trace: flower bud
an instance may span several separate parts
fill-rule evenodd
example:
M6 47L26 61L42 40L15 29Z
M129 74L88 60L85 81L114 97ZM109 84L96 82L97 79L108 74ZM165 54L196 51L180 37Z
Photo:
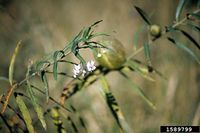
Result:
M151 25L149 30L151 35L155 37L159 37L161 34L161 27L159 25L153 24L155 25Z

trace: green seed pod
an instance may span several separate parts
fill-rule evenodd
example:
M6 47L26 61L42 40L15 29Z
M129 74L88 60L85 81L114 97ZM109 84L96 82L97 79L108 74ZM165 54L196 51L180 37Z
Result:
M155 37L159 37L161 34L161 27L155 24L153 25L151 25L149 31L150 29L150 34Z
M97 42L104 46L107 48L99 48L97 54L95 56L96 61L102 66L112 70L115 69L117 69L122 66L122 65L126 60L125 51L123 46L121 42L118 40L114 38L110 37L107 37Z

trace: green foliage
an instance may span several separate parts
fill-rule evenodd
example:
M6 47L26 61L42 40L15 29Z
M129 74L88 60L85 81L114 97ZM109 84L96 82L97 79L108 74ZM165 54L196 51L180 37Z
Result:
M198 26L191 23L188 23L186 24L194 30L198 32L200 32L200 27L198 27Z
M57 80L58 72L57 71L58 67L58 63L57 58L60 57L61 59L63 55L64 57L64 52L62 51L55 51L53 57L54 62L53 67L53 75L55 80Z
M181 30L179 29L180 32L184 35L192 42L193 42L193 43L200 51L200 46L194 38L186 32L187 31Z
M166 80L166 77L152 66L151 47L159 38L166 38L179 49L181 49L187 53L200 64L199 58L192 48L196 48L200 51L200 46L196 38L192 36L189 32L181 27L182 26L190 27L198 33L199 33L200 29L196 20L199 20L199 9L193 12L189 12L185 17L181 17L182 12L186 4L187 0L180 0L175 13L175 22L171 25L166 26L166 30L161 31L162 27L158 27L159 35L149 33L149 29L153 24L145 11L139 7L135 6L136 10L148 26L144 25L140 26L134 36L134 50L130 56L126 57L122 47L118 47L116 43L109 43L105 47L102 41L96 42L95 38L101 36L107 37L110 36L104 33L95 33L93 28L103 21L101 20L96 22L87 27L83 28L63 49L54 51L43 58L28 66L28 70L24 79L19 82L14 83L15 79L13 77L15 61L22 41L19 41L12 56L9 68L9 77L0 77L0 80L10 82L10 86L5 96L1 93L0 98L2 104L1 117L4 120L4 115L7 105L26 125L27 130L32 133L35 132L33 127L34 123L29 112L32 111L26 105L22 97L27 97L31 103L43 128L48 131L45 119L48 115L44 115L47 111L52 123L56 126L58 133L64 133L68 132L68 127L70 128L72 132L79 132L81 127L86 133L88 130L87 125L78 111L70 102L70 108L69 110L65 105L69 102L66 100L73 96L78 92L92 85L96 81L101 81L102 86L101 90L104 98L121 132L132 132L118 103L114 95L111 90L111 88L106 79L107 74L114 71L120 73L127 81L131 87L131 89L139 95L154 111L156 108L155 104L151 101L146 92L132 80L128 74L136 73L143 78L153 82L157 80L151 77L154 73ZM80 50L84 49L91 50L96 55L98 55L100 50L110 50L110 54L104 55L110 58L104 58L107 64L112 63L112 60L116 62L117 57L122 58L119 65L110 68L100 62L98 66L94 66L86 61ZM58 76L62 75L68 78L72 78L69 82L63 89L59 102L49 95L50 81L47 73L52 75L55 82L58 82ZM80 70L71 69L74 71L78 71L78 74L74 76L59 70L62 62L69 65L80 66ZM167 37L163 35L175 34L179 32L181 37L185 38L196 47L190 48L174 37ZM143 46L138 48L139 39L143 31L148 31L148 34L153 36L148 36L148 40L144 40ZM21 113L18 113L15 108L12 108L9 104L9 100L13 93L16 99L16 101ZM139 60L134 58L136 54L144 51L147 63L143 63ZM42 89L39 87L32 85L35 81L30 79L37 76L41 79L35 83L41 82L43 85ZM21 93L16 92L16 89L20 90L24 85L27 89L28 96L24 95ZM34 92L35 90L46 97L46 102L39 101L38 95ZM45 110L41 105L49 103L49 100L56 105ZM69 60L69 55L72 54L78 61L78 63ZM7 126L13 128L7 121L4 122ZM66 120L62 119L62 113L66 115ZM91 70L90 66L95 67L95 70ZM60 110L60 109L64 109L67 113ZM74 120L76 117L78 121ZM120 50L122 53L120 56ZM82 73L84 69L85 73ZM19 116L22 114L23 117ZM65 125L68 126L66 129ZM197 4L199 5L199 0Z
M44 129L48 128L46 126L46 124L45 119L43 115L43 109L42 108L38 103L37 97L36 99L32 86L31 88L31 84L29 80L27 80L26 84L27 82L27 91L29 95L33 106L35 111L36 111L38 117ZM26 76L28 77L30 72L30 68L28 66L27 75Z
M140 15L143 19L148 25L152 25L152 24L149 17L145 11L144 11L140 8L136 6L135 7L135 8Z
M131 85L133 90L142 97L147 104L153 109L156 110L156 108L155 104L151 101L140 87L136 85L133 81L129 80L128 80Z
M126 65L131 68L141 76L146 79L150 81L156 81L151 77L149 75L149 74L148 70L145 70L138 65L138 64L131 60L127 61Z
M177 41L172 38L168 37L168 40L174 44L176 44L174 45L188 53L192 58L193 56L193 59L197 61L198 64L200 64L200 60L198 58L194 53L194 52L187 47L181 43Z
M31 133L35 133L33 126L31 117L28 109L21 96L16 93L15 94L16 102L21 112L27 127L28 131Z
M180 16L185 4L186 4L187 0L179 0L179 3L176 10L176 16L175 16L177 23L179 20Z
M200 20L200 14L198 13L190 13L187 15L190 15L194 17L199 20Z
M141 25L143 26L138 27L137 31L134 33L133 44L133 46L134 50L137 50L138 45L141 33L144 32L145 28L145 25Z
M41 71L41 75L40 73L42 81L43 82L46 94L46 100L48 103L49 97L49 86L47 78L45 71Z
M150 48L148 43L146 42L143 43L143 44L145 56L147 61L150 66L153 65L151 63L150 52Z
M11 87L13 84L13 80L14 66L15 62L17 54L18 54L21 43L21 41L18 42L13 54L10 62L9 71L9 80Z
M141 98L143 98L146 103L153 109L155 110L156 108L154 104L146 95L141 88L132 81L131 78L130 78L123 72L121 73L123 77L125 77L132 88L137 94L141 96ZM152 79L148 77L148 79L152 80L154 79ZM136 68L137 69L132 69L134 70L138 69Z

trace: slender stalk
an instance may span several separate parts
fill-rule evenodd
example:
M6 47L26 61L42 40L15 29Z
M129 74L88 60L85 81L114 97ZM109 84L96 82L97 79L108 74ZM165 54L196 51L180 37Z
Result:
M69 112L73 112L71 110L62 105L52 97L50 96L49 95L49 99L55 103L57 104L64 109ZM35 86L31 85L31 87L32 87L36 90L42 94L46 95L46 93Z

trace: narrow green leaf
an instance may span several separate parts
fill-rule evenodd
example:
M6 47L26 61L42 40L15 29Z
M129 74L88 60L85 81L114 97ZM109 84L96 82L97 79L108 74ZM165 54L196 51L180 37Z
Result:
M62 51L65 53L66 53L68 49L71 49L72 52L72 47L74 47L75 43L73 43L80 39L83 33L83 30L82 30L71 40L73 41L70 41L70 42L67 46L66 45Z
M143 72L149 73L153 73L154 72L163 79L166 80L168 79L159 71L153 67L145 64L145 63L142 62L138 60L135 59L133 60L132 61L139 65Z
M99 36L111 36L109 34L103 33L94 33L96 34L91 34L89 37L89 39L92 39Z
M83 67L86 63L82 56L79 54L78 44L81 42L81 39L77 38L78 39L75 39L71 48L72 53L73 52L77 59L79 59L79 60L83 65Z
M83 30L82 29L76 37L75 35L75 37L72 41L71 43L70 41L70 45L71 51L75 56L79 51L78 50L78 45L82 40L81 35L83 34Z
M134 83L124 72L124 75L121 76L126 77L124 78L128 79L128 82L134 91L141 96L146 103L153 109L156 110L156 106L154 104L146 95L141 88ZM127 76L124 76L125 75Z
M28 131L31 133L35 133L33 126L31 117L28 109L26 105L21 97L22 96L17 95L17 93L13 94L15 95L16 101L17 104L21 112L27 127Z
M176 10L176 14L175 18L177 22L178 22L182 11L184 6L185 5L187 0L179 0L179 3Z
M50 62L45 60L46 61L42 60L40 61L38 61L34 64L36 71L41 71L43 69L44 65L45 64L50 65Z
M37 100L33 91L33 88L32 88L30 83L28 79L26 83L27 83L27 90L29 95L35 111L36 111L38 117L44 129L46 130L46 124L45 119L43 115L43 110L41 106L39 105ZM28 66L28 68L26 76L27 78L29 76L30 68L30 66Z
M48 103L49 97L49 86L46 74L45 75L45 71L41 71L40 75L43 83L44 83L45 93L46 91L46 100Z
M133 42L133 46L134 50L137 50L137 48L139 41L141 33L145 30L145 25L143 25L139 27L138 28L135 33L134 36L133 40L134 38Z
M104 97L110 110L111 110L112 114L114 117L118 125L122 131L123 132L129 133L132 132L124 117L124 116L116 100L116 99L112 93L110 89L110 86L109 86L107 81L105 77L103 76L101 76L102 89L103 91Z
M148 42L144 42L143 45L144 49L144 53L147 61L150 66L152 66L150 55L150 48Z
M84 29L83 33L83 37L82 35L84 41L86 42L87 41L97 36L106 35L103 33L99 33L92 35L93 30L92 32L91 29L98 24L104 20L100 20L98 21L97 21L90 26ZM90 33L90 31L91 31L91 32Z
M180 29L178 29L181 33L187 37L191 42L193 42L194 45L199 49L200 49L200 46L194 38L185 31Z
M144 78L150 81L154 81L152 82L156 81L151 77L147 74L149 74L148 71L147 71L143 69L139 66L133 61L131 60L129 60L126 62L127 66L128 66L133 69L140 75Z
M98 21L97 21L90 26L91 27L93 27L102 22L104 20L100 20Z
M141 16L145 22L149 25L151 25L152 24L148 15L140 8L136 6L134 6L137 11Z
M177 41L176 41L172 38L168 37L168 40L174 44L176 44L174 45L188 53L193 59L197 61L198 64L200 64L200 60L198 58L193 52L192 50L191 50L187 47L181 43Z
M196 18L196 19L200 19L200 14L196 13L189 13L189 15L190 15Z
M176 30L174 27L170 26L169 26L167 27L166 28L166 32L172 32Z
M30 96L31 101L33 105L34 109L35 110L40 121L44 129L46 130L46 124L45 119L43 114L43 110L41 106L39 105L34 93L30 83L27 79L27 89Z
M89 27L85 28L85 30L83 32L83 37L86 41L88 38L88 36L91 30L91 27Z
M17 45L12 56L9 68L9 80L11 87L13 84L13 80L14 66L15 62L17 54L18 54L21 43L21 42L20 40L17 44Z
M76 56L80 61L83 65L84 67L86 64L86 62L82 56L78 53L77 52Z
M64 52L62 51L55 51L55 52L53 56L54 61L53 68L53 75L55 80L57 80L58 70L58 63L57 59L62 57L64 54Z
M191 23L187 23L188 27L189 26L194 30L198 32L200 32L200 27L197 26Z

